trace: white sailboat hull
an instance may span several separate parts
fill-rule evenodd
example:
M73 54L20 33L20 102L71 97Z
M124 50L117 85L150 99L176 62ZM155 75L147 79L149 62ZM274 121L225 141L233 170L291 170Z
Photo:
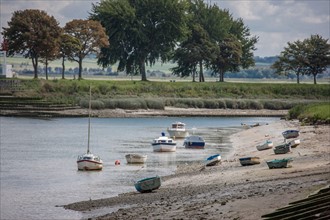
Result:
M102 162L99 162L91 160L80 160L82 161L77 161L78 166L78 170L87 170L85 171L92 170L102 170L103 166Z

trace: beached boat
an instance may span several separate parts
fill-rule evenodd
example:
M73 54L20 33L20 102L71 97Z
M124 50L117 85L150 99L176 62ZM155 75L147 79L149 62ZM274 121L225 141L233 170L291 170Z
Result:
M294 139L296 140L291 140L289 143L291 147L292 148L293 148L297 147L300 143L300 139Z
M88 138L87 149L87 153L82 155L78 156L77 161L78 170L84 170L88 171L95 170L102 170L103 166L103 162L99 156L95 155L90 152L90 127L91 121L90 117L91 113L91 86L90 88L89 108L88 127Z
M275 154L285 154L291 151L291 147L289 143L285 143L278 145L273 149Z
M220 161L221 163L221 156L220 154L217 154L213 155L209 157L205 160L205 165L208 166L213 166L219 163Z
M176 123L172 123L171 127L167 129L168 132L170 137L173 138L184 138L189 135L189 133L185 126L185 124L181 122L174 122Z
M183 143L183 144L185 148L200 149L204 149L205 145L205 141L202 137L194 135L192 136L190 136L186 137Z
M143 193L150 192L157 189L161 186L161 178L158 176L154 176L156 177L151 177L142 179L138 181L134 184L137 191Z
M299 131L297 130L287 130L283 132L282 133L283 137L286 139L297 138L299 135Z
M127 163L145 163L147 159L147 155L137 154L129 154L125 155L125 156Z
M271 149L273 146L273 142L269 140L268 140L262 144L256 146L257 150L261 151L264 150Z
M259 164L260 164L260 158L258 157L243 157L245 158L240 158L239 160L241 165L244 166Z
M153 141L152 144L154 153L155 152L172 152L176 151L176 141L168 137L166 137L164 132L162 132L162 136L161 136Z
M252 124L248 125L250 124L241 123L242 126L246 128L250 128L260 126L260 123L256 123Z
M292 163L293 159L291 158L285 158L281 159L273 159L275 160L266 161L267 164L270 169L277 168L285 168L292 167Z

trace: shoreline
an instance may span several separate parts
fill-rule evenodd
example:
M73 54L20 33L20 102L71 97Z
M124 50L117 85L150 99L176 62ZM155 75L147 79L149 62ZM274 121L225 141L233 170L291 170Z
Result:
M185 108L165 107L165 110L149 109L148 110L142 109L131 110L123 109L113 109L91 110L91 117L110 118L119 118L123 117L127 118L148 117L284 117L288 114L288 110L274 110L262 109L258 110L248 109L225 109ZM24 109L18 110L2 109L0 112L0 116L13 117L42 117L48 118L57 117L88 117L88 109L80 108L72 108L63 110L45 111L33 109Z
M313 191L330 184L330 136L330 127L326 125L318 126L302 126L296 121L281 121L270 124L251 128L238 132L230 137L233 149L229 157L219 165L211 167L202 167L200 163L195 163L179 167L174 175L162 177L163 182L161 188L151 193L141 194L137 192L126 193L111 198L77 202L62 206L66 209L85 212L102 208L113 208L117 211L101 216L96 216L92 219L139 219L143 218L152 219L171 219L175 218L188 219L261 219L262 215L272 212L276 209L287 205L291 202L305 198ZM299 129L301 144L286 155L275 155L272 150L257 151L256 145L268 139L272 140L275 145L284 141L281 132L290 129ZM284 169L269 169L264 161L272 159L285 158L287 157L293 158L293 167ZM261 164L250 166L240 166L238 159L247 156L257 156L261 158Z

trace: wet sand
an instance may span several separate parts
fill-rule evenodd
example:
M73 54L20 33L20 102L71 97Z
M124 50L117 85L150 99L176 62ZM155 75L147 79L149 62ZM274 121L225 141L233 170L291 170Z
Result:
M129 192L112 198L79 202L63 206L63 208L84 212L106 207L111 208L117 211L101 216L96 216L92 219L261 219L262 215L269 213L294 201L302 199L320 188L330 184L330 126L301 126L299 122L282 120L271 124L246 129L231 136L233 150L227 158L222 158L222 163L212 167L205 167L200 163L188 164L178 167L176 174L170 176L162 177L162 184L161 188L150 193ZM275 155L272 149L261 151L256 150L256 145L261 143L268 139L272 140L275 146L283 142L282 131L289 129L299 129L301 143L288 154ZM266 160L293 157L292 168L269 169ZM253 166L240 166L239 157L256 156L261 157L261 163Z

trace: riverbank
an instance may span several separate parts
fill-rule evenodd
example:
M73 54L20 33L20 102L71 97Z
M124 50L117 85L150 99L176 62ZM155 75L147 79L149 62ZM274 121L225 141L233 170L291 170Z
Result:
M234 149L228 157L223 159L222 163L213 167L205 167L200 163L189 164L179 167L175 175L163 177L162 187L152 193L142 194L135 192L126 193L112 198L79 202L63 206L64 208L84 212L101 208L110 207L117 211L103 216L93 217L97 219L261 219L262 215L269 213L294 201L304 198L312 192L330 183L330 145L330 126L301 126L297 121L285 121L281 121L244 130L231 136L232 145ZM301 144L290 153L285 155L275 155L272 150L258 151L255 146L270 138L276 144L283 142L282 132L288 129L299 129ZM284 169L269 169L265 161L285 157L293 157L293 167ZM261 164L252 166L242 167L239 163L238 158L247 156L257 156L261 158Z
M92 117L111 118L119 118L123 117L125 118L148 117L205 117L203 116L212 117L283 117L288 114L288 110L271 110L263 109L259 110L247 109L216 109L194 108L183 108L165 107L165 109L163 110L147 109L149 110L141 109L134 110L116 109L112 109L92 110L91 113ZM0 116L30 117L88 117L88 109L80 108L74 108L70 109L66 109L53 111L31 110L24 109L20 110L15 110L5 109L0 111Z

